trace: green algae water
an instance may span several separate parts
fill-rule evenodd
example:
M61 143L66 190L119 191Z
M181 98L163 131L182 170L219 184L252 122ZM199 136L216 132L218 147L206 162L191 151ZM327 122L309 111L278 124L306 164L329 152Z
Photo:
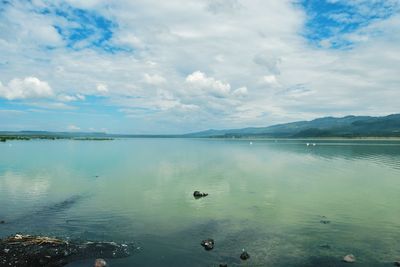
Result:
M134 242L138 248L132 257L108 261L111 266L218 266L221 262L232 266L345 266L341 259L347 254L354 254L358 260L353 266L390 266L400 258L400 141L292 140L251 140L220 140L198 139L119 139L111 141L12 141L0 144L0 219L7 222L0 225L0 238L16 233L39 234L74 239L125 242ZM206 252L199 244L206 237L215 239L215 249ZM92 266L94 259L68 264L68 266ZM244 247L252 257L247 261L241 261L239 256ZM207 192L209 196L199 199L192 198L195 190Z

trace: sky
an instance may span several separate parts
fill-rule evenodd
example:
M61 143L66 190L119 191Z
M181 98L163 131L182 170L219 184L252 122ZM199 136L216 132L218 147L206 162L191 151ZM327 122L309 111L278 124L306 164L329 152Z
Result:
M137 134L184 133L205 130L262 126L327 116L366 115L380 116L400 112L400 0L159 0L53 0L0 0L0 130L94 131Z

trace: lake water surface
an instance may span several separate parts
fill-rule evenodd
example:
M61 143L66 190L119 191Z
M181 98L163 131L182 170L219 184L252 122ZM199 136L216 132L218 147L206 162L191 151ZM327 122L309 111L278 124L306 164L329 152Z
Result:
M139 247L133 257L109 261L110 266L216 266L224 261L230 266L344 266L341 260L345 254L354 254L358 261L352 266L392 266L394 260L400 260L400 141L349 141L253 140L251 145L249 140L169 139L121 139L110 141L12 141L0 144L0 219L8 222L0 226L0 238L16 233L39 234L75 239L133 242ZM200 245L201 240L209 237L216 241L214 251L205 251ZM200 199L193 199L193 190L208 192L210 196ZM242 263L238 257L244 247L252 258ZM92 266L93 259L67 265L72 266ZM327 220L331 223L323 224L320 220Z

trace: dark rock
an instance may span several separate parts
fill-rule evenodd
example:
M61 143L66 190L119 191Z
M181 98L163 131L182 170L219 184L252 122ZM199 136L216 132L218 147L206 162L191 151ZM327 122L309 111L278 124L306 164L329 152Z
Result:
M394 264L394 266L399 266L400 267L400 261L395 261Z
M5 221L4 220L0 220L0 224L5 224Z
M224 263L222 263L218 265L220 266L218 267L228 267L228 265Z
M194 191L193 195L195 198L199 198L203 197L208 196L208 193L206 193L198 191Z
M354 255L350 254L345 256L344 255L343 261L347 263L352 263L356 262L356 259Z
M328 224L331 222L328 220L321 220L320 223L324 224Z
M240 259L245 260L249 259L250 257L250 255L245 251L243 251L240 256Z
M204 240L201 242L201 246L203 246L205 250L212 250L214 247L214 240L212 239L207 239L205 240Z
M0 240L0 266L29 267L60 267L66 265L71 262L91 258L118 258L127 257L131 255L134 248L131 244L119 244L112 242L90 242L66 241L59 239L47 237L24 235L17 234L17 235Z

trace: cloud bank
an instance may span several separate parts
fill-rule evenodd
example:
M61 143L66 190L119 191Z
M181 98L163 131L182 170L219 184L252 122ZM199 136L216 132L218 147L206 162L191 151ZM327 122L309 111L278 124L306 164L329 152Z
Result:
M32 128L54 130L67 128L71 125L80 125L81 130L106 128L113 132L146 133L179 133L214 128L228 128L267 125L322 116L339 116L351 114L380 115L399 112L400 56L400 1L325 0L316 5L314 1L298 0L248 1L238 0L166 1L146 0L130 1L124 0L111 2L102 0L80 1L71 0L57 1L14 1L0 2L0 105L2 110L13 110L25 112L13 117L11 112L0 112L0 120L5 129Z

